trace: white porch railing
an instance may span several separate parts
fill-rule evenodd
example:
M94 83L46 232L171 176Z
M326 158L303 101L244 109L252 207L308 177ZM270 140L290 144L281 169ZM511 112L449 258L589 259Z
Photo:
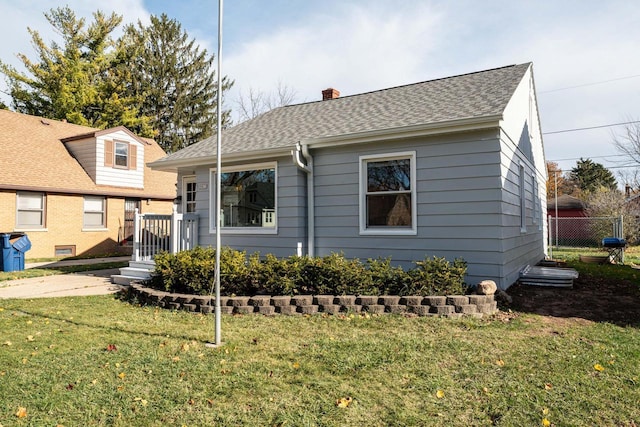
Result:
M153 261L153 257L158 253L164 251L175 253L193 248L198 245L198 215L193 213L187 214L178 214L174 205L173 213L169 215L151 214L140 214L136 208L135 212L132 261Z

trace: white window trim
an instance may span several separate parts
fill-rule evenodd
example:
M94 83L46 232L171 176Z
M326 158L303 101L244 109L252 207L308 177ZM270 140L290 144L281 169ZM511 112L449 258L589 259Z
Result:
M83 196L83 214L82 218L83 220L82 225L83 223L82 230L83 232L108 231L107 224L107 198L99 196ZM93 227L85 225L85 216L86 212L95 213L99 211L86 211L84 203L86 202L87 197L95 198L96 199L101 198L103 203L102 204L103 223L98 226Z
M118 169L123 169L128 170L131 163L131 159L130 158L131 154L131 150L130 143L125 141L114 140L113 145L113 168ZM117 148L118 144L125 145L127 150L126 159L126 165L117 165L116 159L118 158L117 152Z
M221 235L246 235L250 234L253 235L260 234L265 235L278 233L278 162L266 162L264 163L256 163L225 167L222 168L222 173L244 171L248 170L269 169L274 169L275 225L274 227L222 227L221 231ZM209 196L210 200L209 209L210 216L209 221L209 233L214 234L218 231L215 222L216 182L216 168L210 168L209 173Z
M532 181L531 184L532 199L533 213L532 218L534 226L535 225L537 225L538 221L538 214L537 191L537 181L535 173L532 173L531 176Z
M16 196L15 231L47 231L47 197L46 193L41 192L27 191L17 191ZM40 195L42 203L42 208L37 210L38 209L19 209L19 200L20 194L26 195L27 194L35 194ZM22 211L37 211L42 211L42 222L41 226L37 226L21 224L18 223L20 217L19 212Z
M187 213L187 196L186 198L187 192L187 184L190 183L196 183L196 176L194 175L187 175L182 177L182 186L181 197L182 195L181 203L181 207L182 213ZM197 194L197 190L196 188L196 192ZM195 204L195 199L194 202Z
M392 236L417 235L417 193L416 189L417 185L416 176L416 151L407 151L405 152L400 152L370 155L364 155L359 157L359 178L360 182L359 189L359 235L365 235ZM367 214L366 209L367 177L367 172L366 163L371 160L378 161L403 159L410 158L410 175L411 197L411 213L412 217L411 222L411 227L396 228L392 227L385 227L367 228L366 223Z
M527 229L526 218L526 189L525 187L526 183L525 164L522 162L519 163L519 168L518 185L519 189L520 213L520 229L521 233L526 233Z

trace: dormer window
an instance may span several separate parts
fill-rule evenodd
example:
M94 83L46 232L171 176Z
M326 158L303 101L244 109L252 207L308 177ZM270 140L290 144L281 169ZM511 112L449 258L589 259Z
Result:
M129 162L129 144L125 142L120 142L116 141L115 144L114 162L114 166L117 167L128 168Z
M119 169L126 169L133 170L137 169L137 146L131 143L120 141L115 141L107 140L105 143L105 152L104 163L105 167L111 167Z

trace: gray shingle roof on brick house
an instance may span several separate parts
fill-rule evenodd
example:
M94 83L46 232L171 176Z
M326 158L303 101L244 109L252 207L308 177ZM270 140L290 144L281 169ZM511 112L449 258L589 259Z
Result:
M323 138L430 124L445 124L461 120L499 116L503 113L514 91L531 64L525 63L386 89L333 99L280 107L224 131L222 144L223 154L256 153L291 148L302 139ZM216 157L216 135L208 138L153 163L152 167L160 169L193 160Z

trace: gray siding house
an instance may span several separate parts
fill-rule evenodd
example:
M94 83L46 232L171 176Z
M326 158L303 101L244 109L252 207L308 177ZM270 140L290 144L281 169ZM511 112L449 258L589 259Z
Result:
M224 246L283 257L294 255L324 256L337 251L354 258L391 257L392 262L407 268L426 257L463 258L468 264L467 284L491 278L504 290L518 279L520 269L545 257L546 166L531 62L344 97L332 88L322 92L324 100L277 108L224 131L222 141L221 241ZM197 212L200 218L199 244L215 246L215 222L216 136L212 137L149 164L150 168L179 172L178 194L183 212Z

